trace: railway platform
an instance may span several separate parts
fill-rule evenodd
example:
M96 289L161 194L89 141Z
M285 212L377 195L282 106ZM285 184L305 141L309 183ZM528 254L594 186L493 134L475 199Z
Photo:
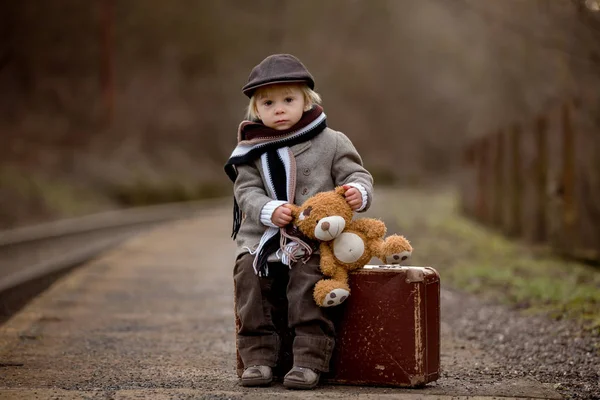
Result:
M386 399L529 398L561 398L553 388L525 378L518 378L486 384L485 379L461 378L459 374L444 374L457 366L476 362L494 364L493 360L473 343L458 339L444 321L445 309L460 307L450 291L442 290L442 379L419 389L323 385L311 392L288 391L279 382L268 388L244 388L239 384L235 369L235 338L233 314L232 275L234 244L229 237L231 224L230 205L226 204L204 215L158 226L129 240L79 267L59 280L0 327L0 399L263 399L267 398L280 399Z

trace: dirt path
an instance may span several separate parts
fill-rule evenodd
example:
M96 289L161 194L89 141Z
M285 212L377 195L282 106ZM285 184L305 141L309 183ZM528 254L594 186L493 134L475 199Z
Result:
M235 370L235 351L231 270L233 263L233 243L229 240L230 210L228 205L216 210L214 215L165 226L130 241L123 246L73 272L36 299L0 329L0 398L21 399L50 398L139 399L204 398L208 399L289 398L394 398L399 394L408 399L422 398L429 395L444 399L459 396L497 396L559 399L560 395L551 379L541 380L527 373L519 366L505 364L505 359L491 349L502 341L491 345L481 338L481 330L490 327L489 337L498 339L491 320L484 326L472 326L491 317L498 319L489 309L510 316L517 326L522 322L505 309L487 308L471 297L445 289L442 294L442 379L422 389L405 389L339 386L325 385L309 393L289 392L279 384L260 389L247 389L239 386ZM542 366L545 359L534 361Z

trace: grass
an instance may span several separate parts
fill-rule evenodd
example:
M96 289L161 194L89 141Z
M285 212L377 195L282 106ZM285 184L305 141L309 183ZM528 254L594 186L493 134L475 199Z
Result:
M173 202L179 202L220 197L227 195L231 193L231 185L227 185L223 183L209 182L185 182L180 179L175 179L158 182L142 179L137 180L123 184L113 186L108 189L109 196L122 206L145 206ZM223 182L227 183L224 179Z
M26 170L12 166L0 166L0 203L0 229L49 221L69 217L73 217L121 207L137 207L174 202L180 202L219 197L231 194L231 185L226 182L191 182L180 177L176 177L159 181L140 178L117 184L92 187L84 187L68 180L33 170Z
M402 192L398 202L393 205L396 222L415 246L414 264L434 266L440 273L445 284L479 295L491 300L502 302L532 313L544 313L556 319L567 318L575 320L588 330L600 335L600 268L552 255L547 249L534 248L522 242L509 240L500 234L462 216L457 212L459 199L454 192L426 193L414 191Z
M13 167L3 166L0 170L0 186L5 196L10 196L13 204L4 204L5 212L29 212L47 216L65 217L85 214L100 209L103 205L97 193L91 193L89 189L81 187L77 187L70 182L47 176L40 172L27 171ZM8 210L11 205L15 210Z

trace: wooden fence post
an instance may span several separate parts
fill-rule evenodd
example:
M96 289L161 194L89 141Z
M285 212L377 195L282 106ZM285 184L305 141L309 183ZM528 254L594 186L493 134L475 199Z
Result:
M488 137L481 137L475 144L474 155L475 153L476 183L476 215L478 220L483 223L487 222L489 219L489 204L488 206L489 190L490 185L488 178L489 152Z
M510 131L509 136L509 150L511 163L510 168L510 179L508 180L507 191L510 195L509 203L510 211L508 218L507 234L517 236L522 233L522 207L523 181L522 158L520 140L521 142L521 125L515 124Z
M577 234L575 227L576 226L577 212L575 205L575 137L573 127L572 115L570 105L566 103L564 103L561 111L562 161L562 174L563 205L562 223L564 231L564 235L568 242L566 243L568 250L579 241L573 236Z
M535 132L535 159L534 163L535 189L535 202L533 222L534 225L531 239L535 242L540 242L547 239L547 221L546 221L548 209L547 201L548 179L548 145L547 141L548 121L546 116L541 115L536 119Z
M463 151L462 163L463 173L460 180L461 205L462 213L471 218L477 218L477 186L478 182L477 175L477 141L472 141L466 145Z
M501 129L492 139L494 157L493 158L493 172L494 178L493 191L493 205L491 222L495 226L501 228L503 223L504 205L506 197L505 194L505 184L504 180L505 174L505 168L504 161L505 157L504 140L504 134Z

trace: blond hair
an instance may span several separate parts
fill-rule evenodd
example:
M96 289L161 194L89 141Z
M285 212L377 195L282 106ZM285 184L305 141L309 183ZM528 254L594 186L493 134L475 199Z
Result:
M314 106L314 105L321 104L321 99L320 95L305 84L300 83L298 84L276 84L284 90L288 90L291 88L296 87L301 90L304 98L305 106L305 112ZM251 120L255 120L259 119L257 107L257 101L261 98L268 96L269 91L271 91L274 85L268 85L257 89L253 94L248 105L246 113L246 119Z

